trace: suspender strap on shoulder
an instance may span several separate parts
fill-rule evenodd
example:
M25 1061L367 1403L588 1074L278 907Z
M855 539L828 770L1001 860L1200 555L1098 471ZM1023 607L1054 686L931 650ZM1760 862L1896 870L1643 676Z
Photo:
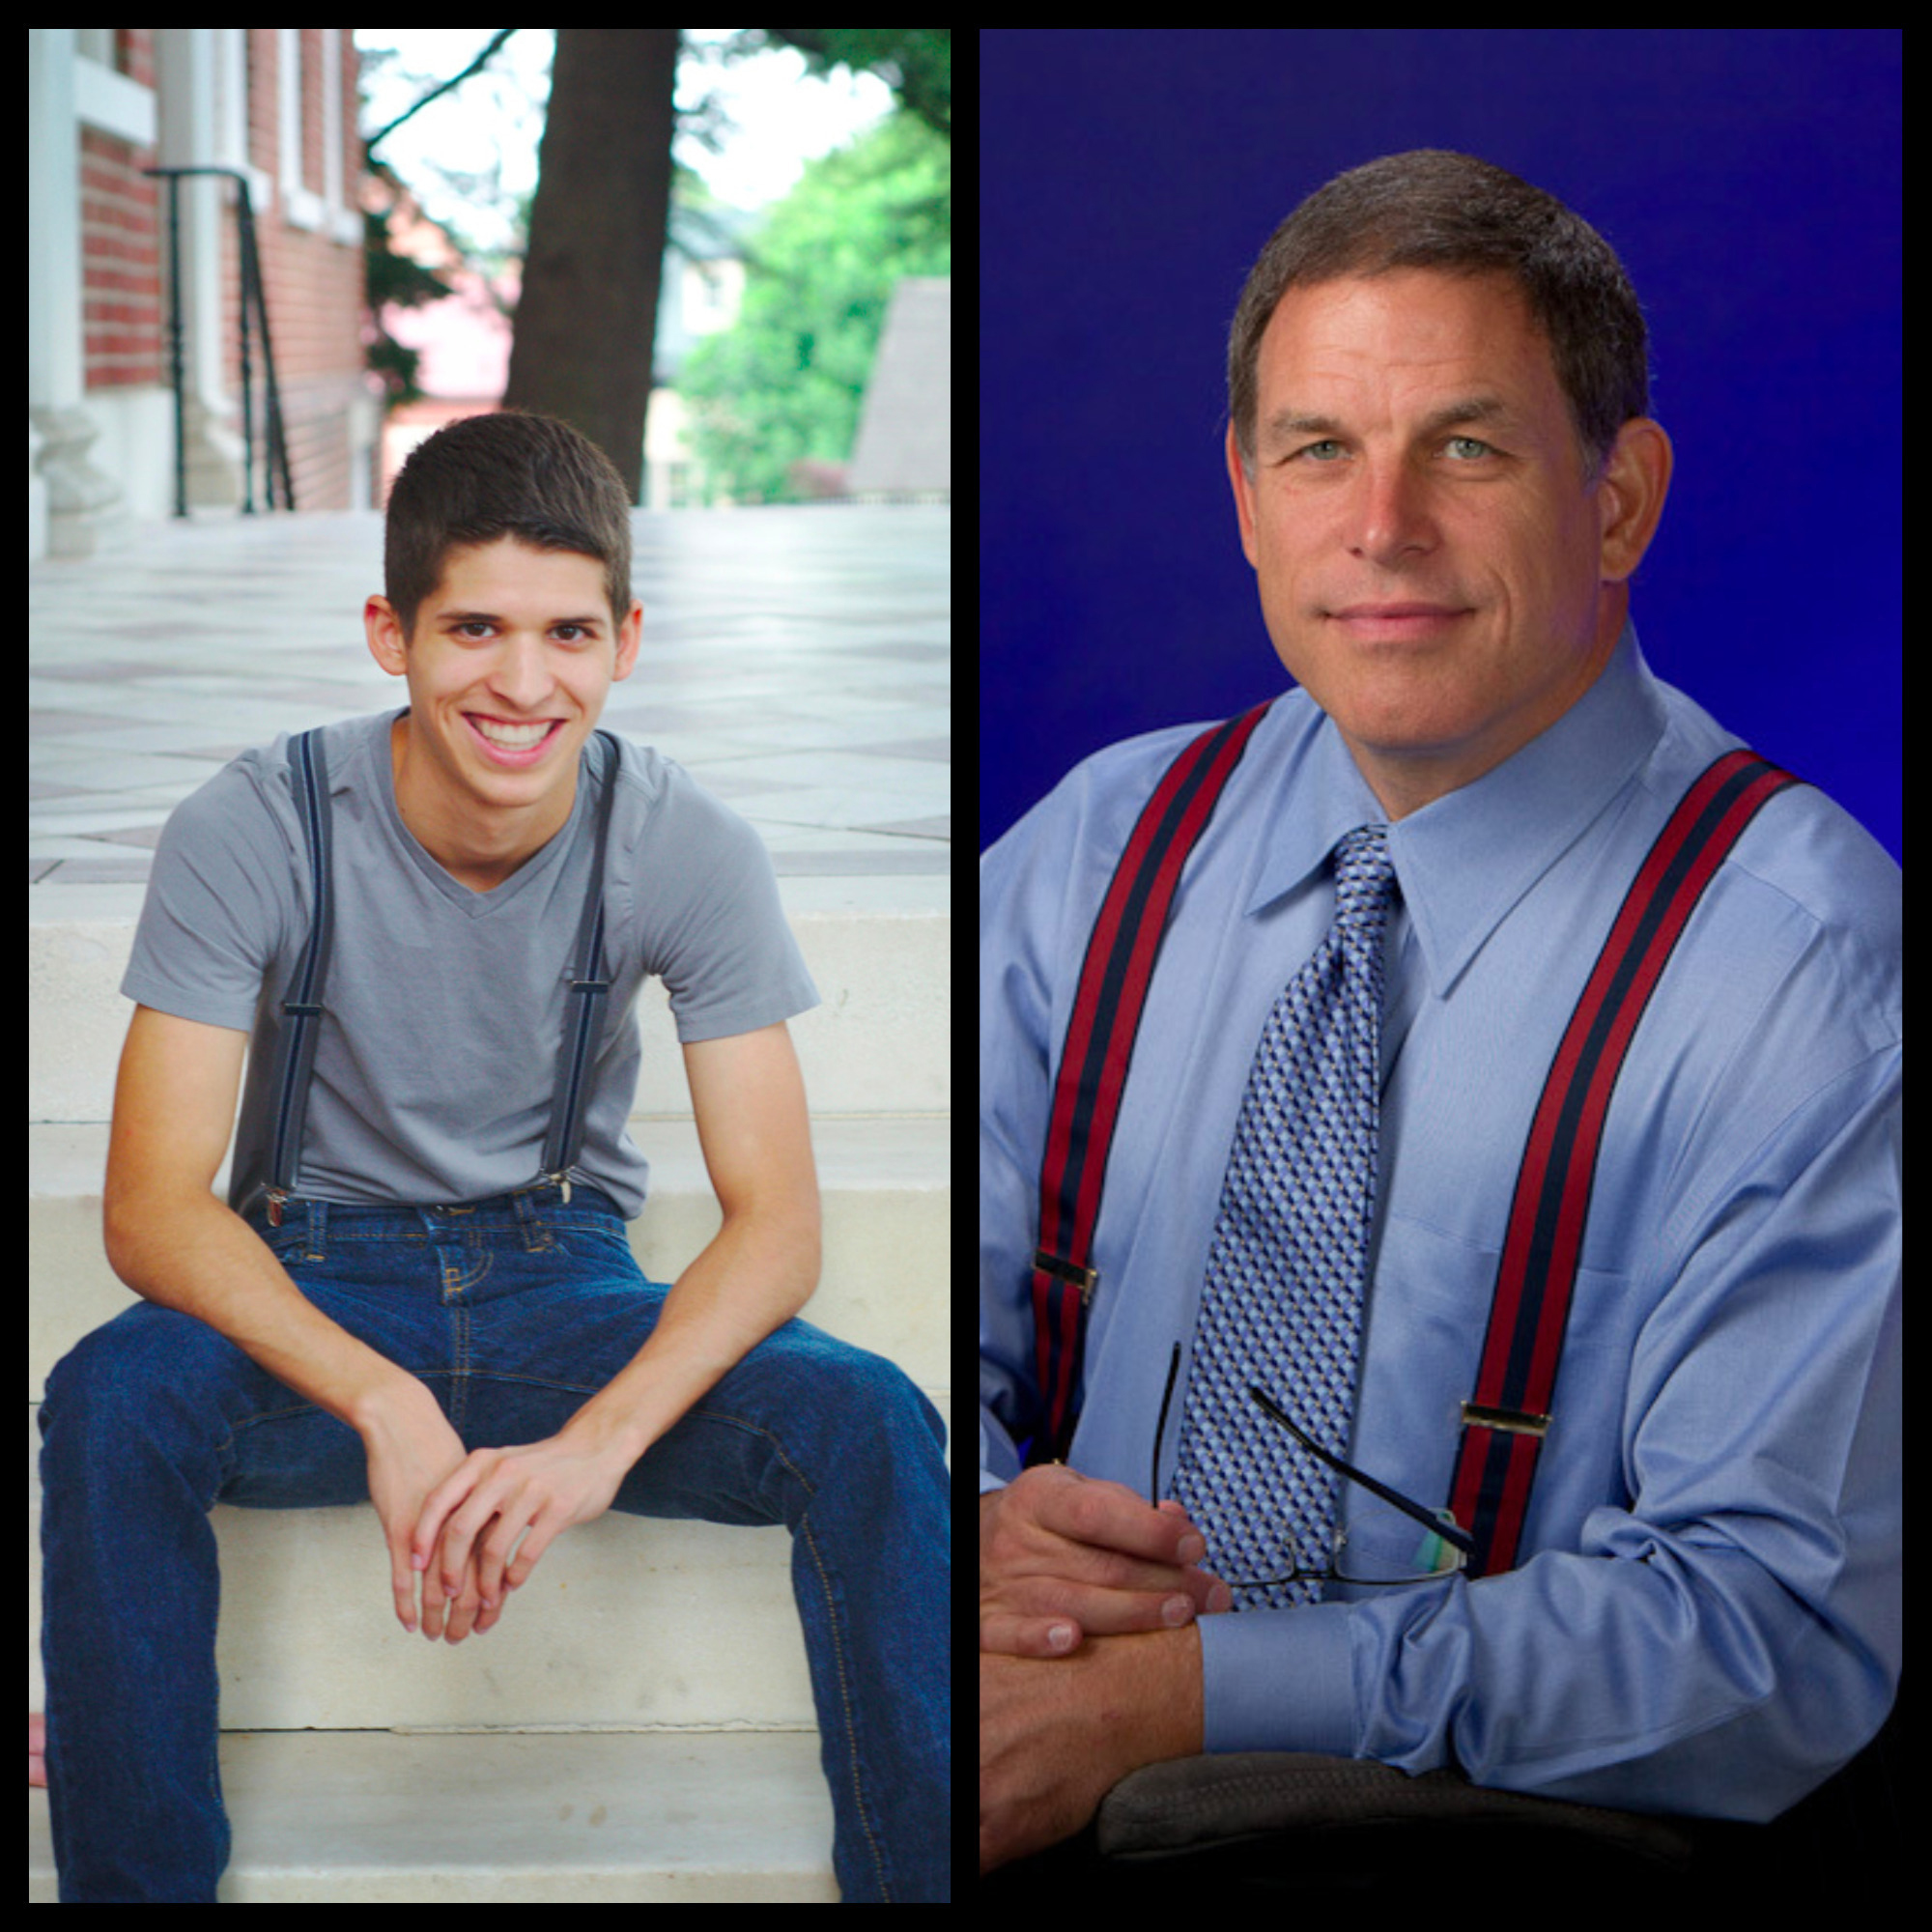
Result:
M598 802L590 883L580 921L562 1045L540 1179L558 1184L567 1203L570 1190L569 1172L582 1151L592 1055L600 1038L610 982L605 971L603 889L608 838L619 765L618 744L610 732L598 731L604 746L604 771Z
M1799 781L1742 748L1718 759L1697 778L1654 843L1621 907L1549 1067L1519 1172L1474 1398L1463 1406L1463 1433L1450 1498L1455 1519L1476 1537L1467 1574L1477 1577L1513 1568L1546 1431L1605 1116L1633 1035L1675 945L1711 878L1764 803Z
M308 857L313 907L310 930L282 1001L274 1084L277 1096L273 1121L269 1200L270 1221L279 1226L282 1206L297 1184L309 1085L323 1011L323 1000L332 943L331 821L327 770L320 728L294 737L290 750L295 797Z
M1032 1275L1038 1391L1043 1416L1033 1439L1033 1462L1064 1458L1076 1420L1086 1312L1099 1279L1089 1264L1119 1107L1150 982L1180 874L1269 704L1264 703L1199 735L1175 760L1141 815L1119 863L1092 934L1059 1064L1040 1182L1038 1243Z

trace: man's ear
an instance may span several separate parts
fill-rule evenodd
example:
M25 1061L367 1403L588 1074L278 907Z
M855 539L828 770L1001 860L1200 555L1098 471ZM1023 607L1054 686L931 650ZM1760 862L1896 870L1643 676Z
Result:
M1242 548L1252 567L1257 565L1254 510L1253 478L1243 459L1236 430L1231 419L1226 436L1226 458L1231 486L1234 494Z

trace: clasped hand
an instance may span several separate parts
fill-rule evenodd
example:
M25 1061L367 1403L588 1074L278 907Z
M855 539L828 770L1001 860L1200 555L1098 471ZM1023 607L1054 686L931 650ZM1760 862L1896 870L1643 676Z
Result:
M1071 1468L1054 1465L1026 1469L1005 1490L982 1494L980 1507L980 1631L981 1651L1036 1658L1070 1655L1086 1637L1173 1629L1232 1606L1232 1592L1201 1564L1206 1543L1177 1500L1152 1507L1120 1484L1090 1479Z
M500 1618L507 1592L522 1585L559 1533L606 1513L634 1459L625 1450L594 1434L563 1433L536 1443L469 1452L433 1401L371 1428L366 1435L371 1493L383 1520L390 1556L396 1614L407 1630L416 1630L415 1580L422 1576L422 1628L426 1636L457 1642L472 1632L488 1632Z
M980 1504L980 1869L983 1873L1079 1832L1117 1780L1143 1764L1201 1750L1202 1662L1195 1620L1232 1606L1229 1587L1201 1567L1206 1542L1178 1501L1152 1506L1120 1484L1087 1478L1067 1466L1031 1468Z

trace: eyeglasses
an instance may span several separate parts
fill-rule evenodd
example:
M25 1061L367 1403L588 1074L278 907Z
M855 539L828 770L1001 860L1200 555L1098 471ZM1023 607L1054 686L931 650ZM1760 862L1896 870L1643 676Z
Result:
M1252 1579L1219 1578L1234 1589L1253 1589L1300 1580L1379 1587L1426 1582L1456 1574L1463 1568L1474 1546L1473 1536L1461 1527L1448 1508L1429 1509L1332 1454L1305 1434L1261 1387L1252 1384L1247 1392L1264 1414L1322 1463L1419 1523L1426 1532L1409 1573L1394 1577L1353 1577L1339 1568L1348 1532L1338 1529L1335 1538L1335 1558L1328 1569L1313 1572L1293 1568L1278 1576ZM1154 1438L1149 1492L1157 1503L1159 1455L1181 1352L1180 1343L1175 1342Z

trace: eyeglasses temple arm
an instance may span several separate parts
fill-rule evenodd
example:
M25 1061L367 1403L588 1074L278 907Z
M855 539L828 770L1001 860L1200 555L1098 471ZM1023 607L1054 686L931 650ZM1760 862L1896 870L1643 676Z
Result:
M1251 1385L1249 1393L1265 1413L1291 1434L1305 1448L1325 1464L1351 1479L1466 1554L1474 1549L1474 1537L1450 1520L1446 1512L1432 1512L1385 1486L1359 1469L1335 1457L1302 1432L1261 1388Z
M1181 1353L1181 1344L1176 1340L1173 1349L1160 1408L1153 1447L1150 1480L1150 1502L1157 1505L1159 1501L1157 1480L1160 1449Z

